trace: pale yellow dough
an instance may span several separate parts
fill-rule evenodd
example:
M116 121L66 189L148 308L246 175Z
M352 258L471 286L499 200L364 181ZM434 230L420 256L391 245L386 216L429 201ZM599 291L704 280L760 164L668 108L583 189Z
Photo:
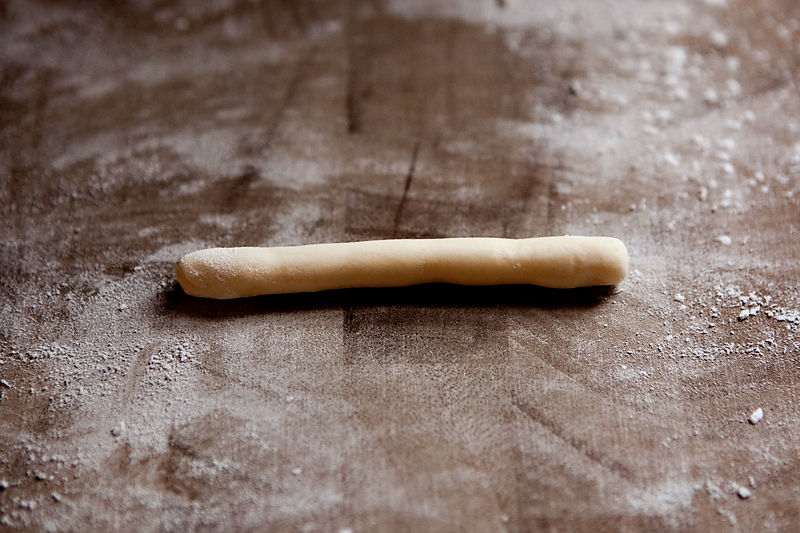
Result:
M607 237L579 237L565 236L522 239L480 238L465 238L373 241L267 248L248 247L207 249L188 254L181 259L177 268L176 277L186 293L193 296L219 299L361 287L398 287L427 283L449 283L467 285L529 284L552 288L570 288L617 284L627 276L628 255L625 245L618 239Z

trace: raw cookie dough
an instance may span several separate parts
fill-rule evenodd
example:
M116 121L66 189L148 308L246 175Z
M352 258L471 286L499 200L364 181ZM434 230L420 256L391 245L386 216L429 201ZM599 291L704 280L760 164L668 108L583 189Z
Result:
M624 279L628 270L628 252L620 240L608 237L577 237L565 236L523 239L481 238L463 238L371 241L268 248L247 247L207 249L188 254L179 261L176 276L184 291L193 296L221 299L359 287L397 287L428 283L447 283L471 285L529 284L552 288L573 288L600 285L614 285Z

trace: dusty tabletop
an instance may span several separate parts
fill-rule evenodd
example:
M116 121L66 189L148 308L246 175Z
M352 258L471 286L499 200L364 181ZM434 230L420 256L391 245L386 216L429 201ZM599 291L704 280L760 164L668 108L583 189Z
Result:
M800 406L797 401L800 349L800 4L786 0L267 0L78 2L0 0L0 529L42 531L793 531L800 522ZM374 239L484 236L518 238L568 234L622 238L630 253L631 274L618 286L563 291L513 286L471 288L442 285L262 297L221 302L188 297L174 280L175 264L188 251L225 246L279 246Z

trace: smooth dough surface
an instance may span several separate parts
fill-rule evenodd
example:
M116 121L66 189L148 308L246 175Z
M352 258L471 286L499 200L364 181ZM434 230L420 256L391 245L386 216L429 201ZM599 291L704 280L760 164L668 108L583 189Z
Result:
M625 245L616 238L564 236L521 239L483 238L465 238L369 241L268 248L247 247L200 250L183 256L177 268L176 276L184 291L193 296L220 299L362 287L398 287L427 283L449 283L467 285L529 284L552 288L569 288L618 284L628 273L628 255Z

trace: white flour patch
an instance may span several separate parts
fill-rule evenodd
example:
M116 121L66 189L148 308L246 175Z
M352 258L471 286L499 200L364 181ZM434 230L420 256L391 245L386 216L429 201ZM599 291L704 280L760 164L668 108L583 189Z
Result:
M237 154L240 132L236 130L216 129L216 130L198 134L194 132L188 132L184 135L163 139L160 144L169 148L182 155L188 160L192 161L200 170L212 175L225 175L232 166L236 166L239 160Z
M636 511L658 516L669 516L676 512L687 508L691 506L695 490L692 484L687 482L669 481L661 484L649 487L644 490L637 490L628 496L628 503Z
M210 247L209 245L193 240L166 246L147 257L144 261L145 263L164 262L177 262L180 258L189 253Z
M225 230L230 230L243 222L240 216L229 214L204 214L199 217L200 222L207 225L216 227Z

